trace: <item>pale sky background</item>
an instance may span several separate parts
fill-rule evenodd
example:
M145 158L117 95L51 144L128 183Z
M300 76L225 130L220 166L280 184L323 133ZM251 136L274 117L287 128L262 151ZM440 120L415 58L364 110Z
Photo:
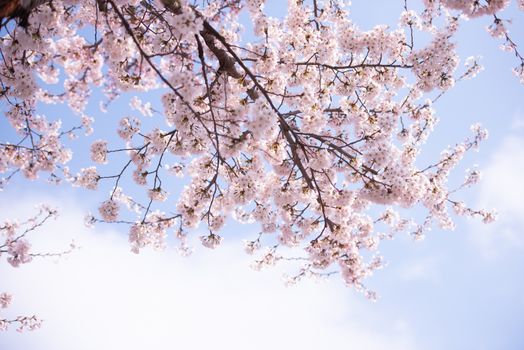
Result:
M481 54L486 68L475 80L460 83L436 105L440 122L424 151L424 157L434 159L444 147L469 136L469 126L478 120L490 130L490 138L481 147L481 152L469 154L454 174L452 181L463 179L463 170L477 163L484 174L481 184L459 196L474 207L497 208L500 220L489 226L471 220L457 219L457 229L451 233L435 229L421 242L413 242L407 235L383 243L380 250L389 264L366 281L381 297L375 304L343 285L337 276L324 283L305 282L290 288L283 287L279 268L257 273L249 268L250 258L243 253L239 239L255 236L257 228L229 224L225 244L213 252L195 244L196 253L186 258L180 257L172 246L162 253L147 251L136 256L129 252L126 230L113 226L98 226L92 231L83 227L83 216L87 210L96 210L100 195L64 186L56 188L41 183L28 183L19 178L0 194L0 220L14 216L22 218L32 215L35 203L48 202L60 208L60 217L30 237L36 251L60 251L73 237L82 248L63 260L40 259L14 270L0 257L0 291L14 293L14 303L4 314L8 316L36 314L45 320L41 330L19 334L13 330L0 334L0 350L185 349L372 349L404 350L417 349L491 349L524 350L524 184L524 88L509 70L516 63L512 56L498 49L499 42L484 32L487 20L475 20L464 24L457 39L461 58ZM353 2L353 17L363 28L389 21L401 11L403 1L357 1ZM523 15L512 8L503 17L514 18L513 35L524 46ZM122 114L109 111L95 126L116 122ZM86 155L82 149L99 135L79 141L74 150L79 158ZM0 124L1 140L9 136L4 124ZM278 6L271 6L267 11L277 14ZM382 9L371 14L369 7Z

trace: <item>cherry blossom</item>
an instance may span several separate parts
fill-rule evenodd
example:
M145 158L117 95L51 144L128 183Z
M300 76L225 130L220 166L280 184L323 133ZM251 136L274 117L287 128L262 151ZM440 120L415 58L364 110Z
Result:
M66 251L54 253L40 253L33 250L28 238L30 234L37 230L49 220L57 217L57 210L46 205L39 205L35 215L22 222L7 219L0 224L0 257L7 255L6 261L14 268L20 268L21 265L32 262L34 258L51 257L60 257L69 254L76 248L73 242ZM12 295L6 292L0 292L0 331L6 331L10 325L17 325L16 330L20 332L27 330L35 330L41 327L42 320L34 316L19 316L12 318L6 318L2 309L7 309L11 304L13 299Z
M168 235L176 237L184 254L189 254L188 237L197 232L203 247L218 248L229 218L259 227L258 237L241 236L247 253L254 255L256 270L294 259L305 263L287 279L291 284L305 277L322 277L338 274L344 282L372 298L376 295L364 285L365 278L384 265L378 249L383 241L405 232L420 240L433 226L454 229L453 215L472 216L488 223L495 219L495 212L471 208L460 199L460 191L480 181L480 170L469 170L463 184L452 188L447 179L469 150L476 150L489 133L479 125L472 126L472 135L456 142L431 161L421 165L419 155L441 116L437 114L439 98L462 80L473 78L483 70L478 57L467 58L463 66L456 50L458 29L477 17L489 18L488 33L516 58L515 74L524 83L524 59L510 33L511 24L503 15L511 0L424 0L420 11L409 8L408 2L399 2L398 27L379 25L363 31L351 20L350 5L340 0L289 1L278 19L265 14L265 0L227 0L192 2L184 0L127 1L113 0L51 0L24 4L24 16L13 12L2 21L0 88L6 120L17 136L0 144L1 186L5 186L18 173L34 181L44 172L54 184L64 180L72 185L103 192L97 216L87 215L85 223L91 225L102 222L128 225L131 250L136 253L147 247L164 249ZM3 249L13 267L31 261L31 244L23 239L13 239L16 223L5 224L6 242ZM87 108L89 102L100 95L101 114L123 99L131 109L103 115L115 121L114 137L109 138L106 131L97 133L96 117ZM74 155L67 146L82 134L93 135L82 166L70 161ZM72 113L66 119L41 113L41 104L66 104ZM425 217L415 220L406 209L423 209ZM252 29L243 29L247 17Z
M0 307L2 308L6 308L10 305L12 300L12 296L11 295L4 292L0 294Z
M107 162L107 142L102 140L98 140L91 145L91 158L94 162L98 163L103 164Z
M11 319L3 317L2 312L0 312L0 331L6 331L11 324L17 325L17 331L21 332L27 329L31 331L35 330L41 327L42 321L35 316L18 316ZM13 299L12 295L4 292L0 293L0 309L5 309L9 307Z
M119 207L118 203L113 200L109 200L105 201L101 204L99 208L99 212L103 220L110 222L116 221L118 218L119 211Z

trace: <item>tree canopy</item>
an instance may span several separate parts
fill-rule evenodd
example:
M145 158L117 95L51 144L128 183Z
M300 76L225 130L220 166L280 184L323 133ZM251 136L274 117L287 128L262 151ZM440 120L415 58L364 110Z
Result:
M480 172L473 168L459 187L448 187L448 175L468 151L476 149L488 134L479 124L471 126L471 135L447 149L435 161L422 165L418 155L437 122L434 103L460 80L472 78L483 68L474 56L467 59L465 69L459 65L454 35L465 20L483 16L493 18L489 31L516 58L514 73L524 83L524 60L507 29L508 22L500 17L510 0L426 0L415 3L399 1L398 26L378 25L364 32L351 20L349 5L340 0L289 0L278 19L264 13L264 0L163 0L31 1L0 1L2 36L0 40L0 96L6 122L13 132L0 140L0 169L3 187L16 177L74 185L100 192L101 203L97 214L85 217L88 225L102 222L128 225L131 248L136 253L147 247L163 248L168 234L176 236L184 253L191 252L186 238L199 226L208 232L200 237L204 247L215 248L222 242L221 230L228 218L259 225L260 235L246 238L246 252L258 255L253 265L258 269L289 258L279 252L286 247L294 247L302 266L288 279L291 284L306 276L322 276L338 272L345 283L374 297L362 280L383 264L380 256L374 253L381 241L405 231L420 239L433 225L453 229L453 214L476 217L487 223L494 220L495 213L463 204L458 191L479 181ZM130 108L121 112L116 130L98 130L93 123L112 104L128 97ZM8 235L3 247L13 260L23 264L29 243ZM95 133L87 153L72 154L66 143ZM57 117L41 112L45 104L67 104L71 115ZM416 208L424 208L425 218L416 221L409 213ZM94 99L100 103L100 113L89 113L86 107ZM73 157L85 165L78 167L67 166ZM149 100L160 97L158 108ZM524 10L524 0L516 3Z

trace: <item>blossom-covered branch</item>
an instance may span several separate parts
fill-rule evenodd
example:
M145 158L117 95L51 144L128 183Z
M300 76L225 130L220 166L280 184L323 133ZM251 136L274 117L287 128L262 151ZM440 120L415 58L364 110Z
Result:
M10 325L17 325L17 331L21 332L26 329L30 330L34 330L40 328L42 321L35 316L19 316L15 318L4 318L0 313L0 331L6 331ZM5 293L0 293L0 310L8 308L12 301L12 295Z
M0 257L7 254L7 261L12 267L17 268L32 261L36 257L60 257L70 253L75 247L72 242L68 250L55 253L40 253L32 251L28 236L39 229L52 218L56 218L57 214L57 210L45 205L40 205L36 214L30 218L22 222L8 219L0 224ZM34 330L40 327L42 321L35 316L19 316L11 319L6 318L0 313L0 331L4 331L8 329L9 325L17 325L17 331L30 330ZM11 303L12 299L12 295L5 292L0 294L0 309L6 309Z
M279 254L282 247L300 247L298 261L305 261L295 277L331 275L335 269L347 284L364 291L363 279L382 265L376 250L380 241L404 230L419 237L434 224L453 229L452 213L479 217L487 223L495 217L492 212L469 208L456 198L458 190L448 188L448 176L467 151L477 148L488 133L478 125L472 127L473 135L449 149L431 164L418 165L418 155L437 121L434 104L461 79L474 77L482 68L476 59L469 59L465 68L460 70L454 39L463 17L498 16L510 1L425 1L421 14L409 9L407 1L399 2L399 25L394 30L382 24L364 32L350 19L349 8L343 1L289 1L281 19L265 15L263 0L228 0L193 2L178 0L138 1L104 0L81 2L74 0L52 0L33 8L26 28L5 23L1 47L0 81L7 120L21 138L17 142L1 144L0 171L7 174L5 181L20 171L30 179L42 172L51 173L55 183L59 178L90 190L110 186L110 196L103 199L98 216L88 216L86 223L107 222L130 225L129 238L134 252L148 246L163 248L170 229L181 242L181 249L188 253L187 234L202 223L210 232L200 238L205 246L215 248L222 240L220 233L228 217L259 224L261 233L255 240L247 238L247 250L254 253L264 242L268 248L255 265L260 267L288 259ZM86 114L88 100L94 90L105 92L104 110L123 93L130 93L133 112L122 115L116 133L121 141L100 137L89 149L92 163L74 171L65 166L72 156L65 146L65 137L92 132L93 117ZM66 125L37 113L39 103L67 103L80 121ZM400 215L399 208L423 207L428 215L421 223ZM253 32L242 37L240 14L248 14ZM500 35L522 61L515 43L504 30ZM186 177L181 193L168 177ZM143 118L159 117L152 128ZM121 164L116 172L103 164ZM153 107L157 95L161 94L161 105ZM418 43L419 34L431 39ZM379 212L369 208L378 204ZM176 193L175 203L168 201Z

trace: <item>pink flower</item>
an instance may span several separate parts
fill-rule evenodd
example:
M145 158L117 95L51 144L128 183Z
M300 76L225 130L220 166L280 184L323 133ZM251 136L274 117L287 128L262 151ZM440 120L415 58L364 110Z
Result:
M126 117L121 119L119 123L119 127L117 130L118 135L122 138L122 139L127 141L132 139L132 138L136 133L140 131L140 120L136 118L132 117Z
M96 167L91 167L87 168L82 168L80 174L78 174L73 183L78 186L81 186L87 189L94 190L98 189L98 182L100 178L97 171Z
M91 151L90 155L92 160L97 163L103 164L107 163L107 141L102 140L98 140L93 143L90 150Z
M113 222L117 220L118 219L119 211L119 206L117 202L113 200L109 200L105 201L101 204L99 208L99 212L103 219L104 220L108 222Z
M14 236L16 232L16 231L19 227L20 226L18 222L14 221L6 220L0 228L0 232L3 232L9 238Z
M167 198L168 193L159 187L156 188L148 190L148 195L150 199L156 201L160 201L162 202L166 200Z
M6 259L13 267L18 267L22 264L29 263L32 259L32 258L29 252L31 246L27 240L21 239L11 242L8 246L8 255L12 255Z
M0 294L0 307L3 308L7 308L10 304L12 300L12 295L9 294L4 292Z
M214 249L218 246L219 246L222 240L222 237L212 233L211 233L207 236L200 236L200 240L201 240L203 246L208 247L206 248Z

